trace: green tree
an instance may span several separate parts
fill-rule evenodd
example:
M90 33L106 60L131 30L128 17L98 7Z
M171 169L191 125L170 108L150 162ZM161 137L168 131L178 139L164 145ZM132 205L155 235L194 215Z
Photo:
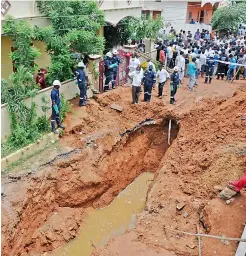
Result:
M40 56L40 53L38 49L32 45L33 40L34 36L34 27L24 20L16 20L12 17L11 16L7 16L6 18L6 22L3 27L3 33L11 37L14 51L10 53L10 57L13 61L15 69L22 65L32 72L36 69L34 62L36 57Z
M47 46L47 51L51 57L51 64L49 68L49 72L47 78L47 83L51 84L54 79L58 79L62 81L71 78L72 74L71 66L72 68L75 64L70 53L74 52L79 52L83 54L94 54L102 52L104 48L104 38L96 34L99 29L105 22L104 14L98 7L96 2L88 1L80 1L76 0L74 1L37 1L37 5L40 11L46 16L47 16L51 23L50 27L36 29L36 38L45 42Z
M243 2L231 4L231 5L219 8L214 12L211 23L212 24L212 28L219 31L223 33L226 32L233 32L237 31L240 24L245 21L246 17L246 3L244 0Z
M147 18L144 15L140 18L129 18L127 22L126 23L126 30L128 34L130 39L138 40L146 38L152 39L156 39L157 35L159 31L163 26L164 25L163 18L160 16L157 17L157 19L152 19L151 17Z

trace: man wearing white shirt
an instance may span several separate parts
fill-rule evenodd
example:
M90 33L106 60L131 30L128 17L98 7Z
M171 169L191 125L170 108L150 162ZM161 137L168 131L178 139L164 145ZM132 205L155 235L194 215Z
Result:
M184 53L181 51L180 54L176 59L176 67L177 65L179 69L179 73L178 71L180 82L182 82L184 76L185 64L185 60L183 56Z
M140 61L136 56L136 55L135 53L131 59L130 58L129 67L129 71L130 73L135 71L138 66L140 65ZM128 82L128 86L132 85L131 84L131 81L129 77Z
M168 78L169 80L170 76L168 72L164 69L162 65L161 66L160 64L159 69L157 72L157 77L159 77L158 92L158 97L161 99L162 98L163 90L164 85Z
M167 48L167 65L170 66L171 61L173 57L173 54L172 47L170 44Z
M204 74L206 65L206 61L207 55L206 57L205 52L204 49L200 55L200 60L201 64L200 62L201 66L201 75L203 78Z
M143 76L143 70L142 70L140 65L139 64L136 68L136 70L130 73L129 72L129 77L132 78L132 103L134 104L138 104L139 97L140 93L141 87Z

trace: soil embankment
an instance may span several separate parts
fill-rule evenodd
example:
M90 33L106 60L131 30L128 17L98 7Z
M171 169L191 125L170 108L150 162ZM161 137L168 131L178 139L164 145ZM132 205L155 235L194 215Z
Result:
M54 161L47 161L44 154L43 166L34 172L28 172L21 170L3 177L2 208L2 255L39 255L44 252L54 249L75 237L86 213L86 208L92 206L96 208L108 205L116 196L142 172L156 172L155 181L149 191L146 210L138 217L137 226L135 231L120 238L113 239L106 248L95 251L95 255L126 255L125 243L118 247L118 240L127 241L127 255L135 255L136 244L147 255L174 255L197 255L197 242L193 237L189 237L167 231L164 227L192 232L196 233L196 226L200 223L201 232L234 237L239 237L245 223L246 195L244 191L229 206L217 198L218 190L230 180L240 177L245 169L246 161L246 92L243 84L237 85L225 85L225 89L219 85L215 87L201 86L194 94L190 94L186 88L181 89L176 106L167 105L165 100L155 99L149 104L130 105L130 88L120 88L97 97L96 101L92 100L86 109L75 107L74 112L66 119L66 132L60 144L76 151L65 159L57 157ZM218 240L203 239L203 256L219 255L228 256L235 252L236 243L225 244ZM167 136L169 119L173 119L171 137L172 146L168 149ZM147 118L155 119L155 124L145 125L132 129ZM114 102L124 107L123 112L117 112L109 107ZM179 211L175 210L178 204L185 204L184 208ZM128 130L129 134L121 134Z

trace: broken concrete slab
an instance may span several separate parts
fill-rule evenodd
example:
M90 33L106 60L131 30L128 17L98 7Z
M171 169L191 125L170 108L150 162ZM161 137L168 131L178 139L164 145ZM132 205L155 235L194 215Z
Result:
M220 192L219 196L221 199L228 200L237 195L237 192L227 187L225 188Z
M177 203L176 209L179 211L183 209L186 205L186 203L182 202L178 204Z
M123 107L114 103L110 106L110 108L115 110L121 112L123 111Z

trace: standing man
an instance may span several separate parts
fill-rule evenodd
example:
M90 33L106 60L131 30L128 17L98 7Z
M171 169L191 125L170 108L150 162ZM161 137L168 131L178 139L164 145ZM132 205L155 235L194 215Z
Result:
M80 97L79 106L86 106L87 104L86 99L87 101L87 86L86 81L88 81L88 75L86 78L85 70L85 66L83 62L79 62L78 65L78 69L76 70L76 74L78 86L80 91Z
M158 95L159 99L161 99L163 94L163 88L165 84L165 83L170 77L169 73L164 69L163 65L160 64L159 67L159 71L158 69L156 77L159 77L158 90Z
M226 54L225 55L225 50L223 49L222 48L221 53L219 57L218 67L217 74L217 79L219 80L221 76L222 81L223 80L226 72L226 65L228 65L219 61L228 62L228 58Z
M130 60L129 65L129 70L131 74L132 72L136 71L136 68L140 65L140 61L137 57L135 52ZM128 80L128 86L132 85L131 84L131 77L129 77Z
M202 50L202 53L200 55L201 69L201 77L204 77L204 74L206 66L206 59L205 50Z
M196 63L196 58L193 58L191 62L188 65L188 73L187 73L189 78L188 85L188 89L191 91L193 91L193 88L196 82L196 66L195 61Z
M104 60L104 71L105 69L104 73L106 78L105 82L104 89L105 92L109 90L109 85L113 79L113 71L112 66L113 68L112 57L113 57L111 52L109 52L106 54L106 58Z
M174 72L171 74L170 79L170 87L171 91L170 96L170 104L175 104L176 100L175 101L175 96L180 82L178 73L179 69L176 65L174 68Z
M227 73L227 79L225 80L232 80L232 78L233 78L236 67L235 62L236 64L236 59L234 58L232 54L230 54L229 56L230 60L229 58L230 62L229 69Z
M60 128L64 129L65 127L61 124L60 119L60 111L62 106L60 98L60 94L59 89L61 85L60 81L58 80L54 80L53 85L54 87L51 92L52 109L51 122L51 126L52 132L56 134L58 133L56 129L55 123L57 123L58 128Z
M167 50L167 66L170 67L173 56L172 45L168 45Z
M197 41L199 41L201 37L199 30L198 28L197 31L194 36L194 39Z
M117 64L117 66L115 65L112 70L113 74L112 87L112 89L115 89L116 87L116 82L118 71L118 67L120 63L120 58L117 56L118 54L117 50L113 50L112 63L113 64Z
M129 77L133 79L132 84L132 104L138 104L139 96L141 88L141 85L143 77L143 71L140 65L138 65L135 70L129 73Z
M146 102L150 102L152 93L153 86L155 85L156 81L156 75L154 71L153 72L153 67L151 64L146 71L145 71L143 79L144 89L144 101Z
M214 55L213 53L209 53L206 63L206 72L205 83L209 83L207 82L211 83L213 77L214 69L215 62L214 61Z
M176 59L176 65L179 69L178 73L179 75L180 82L181 84L184 76L185 64L185 63L184 52L181 51L179 56Z

